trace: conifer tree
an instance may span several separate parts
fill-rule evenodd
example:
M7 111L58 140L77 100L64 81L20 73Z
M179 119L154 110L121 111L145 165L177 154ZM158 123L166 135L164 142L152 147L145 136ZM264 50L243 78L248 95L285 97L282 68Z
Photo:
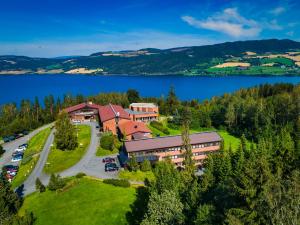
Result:
M71 124L68 114L64 112L61 112L58 117L57 121L55 124L56 131L55 134L55 139L56 147L61 150L74 150L78 145L77 135L76 133L75 126Z

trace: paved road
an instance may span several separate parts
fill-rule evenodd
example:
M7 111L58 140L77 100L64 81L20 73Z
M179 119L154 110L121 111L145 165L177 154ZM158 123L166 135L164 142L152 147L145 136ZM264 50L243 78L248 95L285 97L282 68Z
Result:
M97 149L99 146L100 140L99 133L96 128L97 123L96 125L96 122L86 123L91 126L91 141L86 153L84 156L77 164L70 168L60 173L61 176L64 177L73 176L80 172L82 172L89 176L91 176L104 179L111 178L116 178L118 174L118 172L105 172L104 169L104 163L102 163L102 159L106 157L97 157L96 154ZM117 158L117 154L113 155L109 156Z
M13 151L20 145L26 143L36 134L42 130L47 128L53 125L54 124L49 124L44 126L43 126L31 132L27 135L14 141L2 144L3 147L6 151L0 159L0 170L4 165L9 164L18 165L18 161L17 163L12 163L11 160Z
M44 184L48 184L50 176L44 173L43 174L43 169L48 157L49 151L50 153L51 146L54 140L54 130L52 130L45 144L41 153L38 161L35 167L30 175L26 180L24 183L24 187L23 191L24 195L27 195L35 191L35 182L38 177L42 182Z

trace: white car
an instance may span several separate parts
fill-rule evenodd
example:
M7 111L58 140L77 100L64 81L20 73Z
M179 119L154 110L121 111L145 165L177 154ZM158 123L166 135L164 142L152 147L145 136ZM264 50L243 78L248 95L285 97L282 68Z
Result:
M27 149L24 147L18 147L18 148L13 151L15 152L23 152Z

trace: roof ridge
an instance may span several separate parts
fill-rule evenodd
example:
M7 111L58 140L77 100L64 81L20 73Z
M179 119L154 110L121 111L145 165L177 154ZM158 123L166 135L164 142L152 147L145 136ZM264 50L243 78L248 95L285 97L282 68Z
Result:
M142 140L158 139L160 139L172 137L177 137L182 135L180 134L178 135L172 135L162 136L149 138L143 139ZM200 134L207 133L217 133L217 131L205 131L201 132L197 132L189 134L190 135ZM126 142L141 141L139 140L126 140L128 141L124 141Z
M110 102L109 105L111 109L115 115L115 117L119 117L119 113L114 110L116 109L114 109L112 104Z

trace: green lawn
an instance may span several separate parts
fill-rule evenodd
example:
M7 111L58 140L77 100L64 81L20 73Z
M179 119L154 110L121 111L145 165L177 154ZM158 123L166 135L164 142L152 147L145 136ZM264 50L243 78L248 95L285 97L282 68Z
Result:
M39 154L42 150L49 135L51 131L51 129L50 128L46 128L38 133L30 139L28 143L28 147L24 153L24 157L21 164L20 165L19 170L17 176L13 179L12 184L13 188L17 187L22 184L25 180L30 174L34 168L39 158Z
M240 144L240 138L234 137L236 136L231 135L226 131L221 130L217 132L219 133L219 135L223 138L224 142L224 147L225 149L229 149L229 148L231 144L232 150L237 150L239 148ZM250 148L251 144L251 142L247 140L247 147Z
M57 173L65 170L71 167L80 161L80 160L85 153L90 143L91 135L91 130L90 126L86 125L79 125L78 127L77 125L78 131L78 141L79 145L78 146L75 150L69 151L63 151L58 149L54 146L51 148L44 170L47 173Z
M99 146L96 153L96 156L107 156L112 154L116 154L119 153L119 150L116 148L113 149L113 151L104 149Z
M24 203L20 211L20 215L24 214L25 210L32 211L37 219L34 225L119 225L128 224L126 220L126 213L130 211L130 205L135 201L136 189L132 187L128 188L117 187L87 178L82 178L73 186L65 191L56 193L56 192L47 191L44 193L35 193L25 198Z
M135 172L133 171L131 172L127 170L126 170L119 172L119 177L123 179L125 179L133 181L144 181L147 177L150 180L155 180L154 175L152 171L144 172L143 172L139 170Z

